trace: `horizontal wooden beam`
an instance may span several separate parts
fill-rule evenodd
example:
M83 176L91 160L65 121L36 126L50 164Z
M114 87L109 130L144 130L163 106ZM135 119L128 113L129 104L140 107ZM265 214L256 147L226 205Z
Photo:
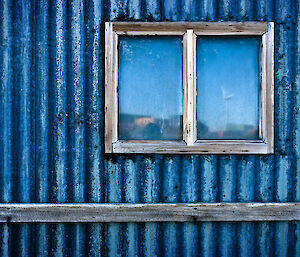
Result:
M269 154L268 145L264 141L238 140L198 140L192 145L188 145L183 141L176 141L160 140L162 141L150 140L146 141L142 140L119 140L113 144L113 153L143 153L150 154L148 153L173 154Z
M0 223L51 223L106 222L189 222L212 221L234 222L239 221L285 221L300 220L300 203L212 203L210 204L197 203L193 204L0 204Z
M194 31L197 35L261 35L268 31L268 22L113 22L113 31L120 35L162 35L166 34L173 35L183 35L186 31L190 29Z

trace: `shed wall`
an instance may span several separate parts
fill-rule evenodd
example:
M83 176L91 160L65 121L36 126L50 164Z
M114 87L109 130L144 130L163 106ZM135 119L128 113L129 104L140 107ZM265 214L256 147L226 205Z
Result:
M60 1L0 0L0 7L0 187L0 202L5 203L141 203L244 202L291 202L300 201L300 93L300 42L300 5L297 0L255 1L246 0L158 1L151 0L105 1L98 0L88 1ZM275 154L267 156L244 155L240 156L160 155L104 155L104 21L275 21ZM102 252L116 257L111 251L118 253L135 249L132 255L145 253L152 256L138 246L150 244L156 249L165 249L166 255L173 256L172 251L189 254L199 250L197 241L210 245L225 256L238 252L240 242L246 245L243 249L252 249L252 243L266 247L276 255L285 256L284 249L300 249L300 243L296 240L300 230L298 222L282 223L244 223L158 224L30 225L0 225L1 238L0 247L2 256L6 256L7 251L15 251L12 242L17 240L21 255L26 256L32 247L41 247L41 253L67 251L72 255L74 249L106 249ZM33 245L29 237L36 237ZM76 248L63 246L75 244ZM285 245L277 250L277 244ZM215 236L219 238L215 241L210 239ZM165 240L154 240L158 236Z

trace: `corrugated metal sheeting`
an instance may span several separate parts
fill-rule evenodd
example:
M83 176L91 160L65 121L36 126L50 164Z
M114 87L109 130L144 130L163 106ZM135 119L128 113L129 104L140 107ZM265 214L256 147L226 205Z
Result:
M1 256L120 256L179 256L204 256L208 257L215 256L239 256L243 257L264 256L299 256L299 245L295 247L295 234L291 233L295 226L295 222L265 223L186 223L182 224L168 223L150 223L106 224L69 224L65 225L59 224L42 224L30 225L26 224L10 225L1 225ZM7 241L12 241L10 245L2 243Z
M300 81L299 77L300 61L299 47L300 7L298 0L256 1L245 0L157 1L130 0L126 1L60 1L0 0L0 77L0 202L6 203L21 202L61 203L70 202L150 203L163 202L275 202L300 201ZM240 156L104 155L103 139L104 69L104 21L275 21L275 154L268 156ZM41 257L50 254L66 256L78 254L96 256L102 254L113 256L126 254L130 256L164 254L168 256L193 256L197 253L207 256L250 256L257 255L300 256L300 228L297 222L283 223L218 223L184 224L166 223L158 224L28 225L1 225L0 232L1 236L0 247L2 256L19 254L25 256L37 251Z

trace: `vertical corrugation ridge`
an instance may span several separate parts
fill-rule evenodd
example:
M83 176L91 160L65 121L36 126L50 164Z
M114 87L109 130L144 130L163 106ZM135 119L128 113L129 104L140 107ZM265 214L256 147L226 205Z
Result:
M121 172L124 172L124 176L125 194L125 202L130 203L140 202L138 189L139 177L142 172L141 168L140 170L136 169L134 164L134 160L130 159L128 159L124 161L124 170Z
M237 234L238 238L237 251L237 255L245 257L258 256L256 252L254 251L255 247L255 223L246 222L237 225Z
M289 122L288 122L290 111L289 106L291 98L291 92L292 88L289 82L289 68L288 64L289 60L288 47L288 31L285 24L278 24L276 32L275 53L276 66L275 75L276 82L277 87L275 87L276 92L275 95L276 96L275 101L278 103L275 112L275 117L277 117L276 123L277 127L276 140L277 152L280 154L287 154L290 138Z
M11 123L9 129L11 130L10 134L11 152L12 163L10 173L11 171L11 181L8 181L14 189L11 193L11 197L12 201L19 201L18 197L20 193L20 189L19 178L20 174L19 171L21 168L22 154L22 139L23 131L18 128L23 125L21 119L23 114L20 110L22 98L23 74L22 75L24 65L22 56L24 52L24 39L23 30L21 29L22 25L22 1L16 1L13 6L9 5L10 16L12 25L11 28L12 45L11 46L11 58L10 62L11 68L9 76L11 76L11 87L10 92L11 110ZM30 120L26 121L26 122L30 123Z
M47 255L49 247L48 236L49 238L49 230L48 225L44 224L39 224L41 225L38 225L36 237L37 242L36 245L36 252L37 256L43 256Z
M144 244L144 250L145 256L149 257L154 256L158 256L159 252L159 243L160 245L159 238L159 226L161 226L157 223L146 223L145 225Z
M242 0L240 1L238 1L239 7L238 5L239 11L239 19L242 21L246 21L250 20L250 21L254 19L254 6L255 2L254 1Z
M217 223L207 222L203 222L199 230L200 237L199 242L200 240L200 246L199 246L201 250L200 252L202 256L206 257L213 256L218 256L218 252L217 245L218 236L217 235L219 231L218 228Z
M180 189L181 193L181 202L189 202L187 203L199 202L200 198L199 195L200 191L199 188L200 182L199 161L199 156L188 156L182 158L180 179L182 186ZM199 248L197 247L197 243L199 235L199 227L192 223L185 223L179 231L182 235L182 241L183 239L182 248L182 252L180 252L180 255L191 256L197 256L199 252Z
M85 115L84 86L84 65L85 61L83 53L84 53L85 42L84 33L84 16L83 1L77 0L72 2L71 11L71 40L72 44L71 51L71 57L72 61L70 69L71 80L68 86L73 88L73 93L70 89L70 97L68 94L68 101L70 101L71 109L71 116L74 123L69 127L74 127L71 131L70 141L68 143L70 150L72 149L72 153L69 155L71 159L70 161L72 164L69 172L73 172L72 176L73 190L73 197L70 197L71 201L78 202L84 202L84 192L85 164L85 128L86 119Z
M204 12L207 20L210 21L217 21L218 19L219 12L218 5L219 0L211 0L213 1L207 0L202 0L207 4L204 7Z
M122 247L121 246L121 225L112 223L113 224L109 224L107 230L107 244L108 252L107 256L113 257L114 256L121 256Z
M20 135L20 165L17 171L19 178L19 194L16 200L20 202L31 202L35 191L34 187L35 185L35 131L34 115L35 115L34 109L35 103L34 64L33 48L34 36L32 29L34 6L32 6L30 1L22 1L21 11L22 15L20 18L21 22L18 26L22 33L21 38L21 49L20 57L22 65L20 88L19 95L20 93L20 121L19 125Z
M275 195L275 199L278 201L282 201L286 200L287 196L287 179L288 159L283 155L287 152L287 148L288 130L289 125L288 124L288 104L290 93L290 89L288 82L288 64L288 59L286 45L287 36L287 32L284 28L285 24L278 24L276 33L277 35L277 40L275 43L276 48L275 51L276 68L275 75L276 84L279 85L274 89L278 91L275 94L275 101L279 103L278 107L275 111L275 117L277 117L276 123L278 124L277 130L275 134L276 138L277 151L280 154L275 158L276 162L276 179L275 186L276 190Z
M3 44L2 48L3 50L2 55L3 57L1 75L1 93L2 100L1 102L3 117L1 124L2 131L1 135L3 144L1 144L1 148L3 146L2 168L1 185L1 202L10 202L12 199L12 186L11 188L12 180L12 150L12 130L11 126L12 120L12 76L11 78L12 70L12 41L11 12L9 9L9 1L2 1L3 5L2 32L2 40Z
M259 256L275 256L274 251L275 245L274 230L275 224L273 223L261 222L257 224L256 225L255 235L256 239L256 246L257 250L256 254Z
M7 42L7 34L5 38L4 17L4 1L0 1L0 46L1 44L0 51L0 171L2 175L4 172L4 134L3 136L4 128L3 126L4 122L4 94L5 94L4 90L5 86L4 87L5 75L5 55L7 59L7 53L4 52L6 52L8 47ZM3 177L0 181L0 188L2 188L3 182ZM1 191L0 191L1 194L3 192ZM1 199L2 201L2 196Z
M74 242L71 247L72 247L72 251L68 251L68 252L72 252L72 256L77 255L77 253L82 253L82 255L86 253L86 244L82 242L86 242L87 238L86 237L86 225L84 224L76 224L71 227L74 227L72 233L73 231L74 239L76 239L72 242ZM74 247L73 245L74 243Z
M53 226L53 230L52 233L53 233L50 237L53 241L53 254L55 257L58 256L63 256L67 255L66 243L67 239L66 234L67 225L62 224L58 224ZM75 240L74 238L73 240Z
M146 203L152 203L161 201L160 190L159 186L161 181L160 178L160 170L162 159L160 155L155 155L155 157L146 157L144 160L144 183L143 197L142 201ZM146 223L145 226L143 241L144 241L144 245L143 249L144 249L145 256L157 256L159 253L159 249L158 244L159 240L158 236L159 232L159 224L155 223Z
M85 197L88 202L104 202L104 178L105 176L103 164L103 157L101 156L102 148L102 137L100 132L103 128L101 118L101 110L103 105L101 100L101 90L100 86L102 82L103 66L98 64L103 58L103 37L101 33L101 23L103 18L102 11L102 1L97 1L84 5L86 15L84 17L87 26L84 26L86 39L85 42L85 79L84 83L85 93L87 124L85 132L86 152L85 174L86 178L86 190L85 188L86 197Z
M36 80L36 101L37 105L36 118L36 171L37 169L36 178L36 198L38 202L47 202L49 195L49 184L50 174L54 172L53 167L51 164L51 155L52 147L51 140L52 136L51 135L53 123L51 121L51 100L52 96L51 83L51 55L53 43L54 40L51 37L51 17L50 8L48 1L44 0L37 7L36 15L37 15L36 29L37 39L37 56L36 63L37 61Z
M182 241L183 239L183 245L181 255L193 257L191 256L199 256L200 251L198 242L199 234L199 227L198 223L196 226L194 223L185 223L181 226L183 226L182 233L183 231Z
M126 0L127 1L115 0L111 0L113 1L109 1L110 5L110 20L112 21L117 20L122 21L123 20L129 19L128 12L128 1Z
M299 241L300 235L300 222L298 221L296 221L295 224L295 234L296 242L294 250L295 248L295 256L299 256L300 254L300 239Z
M55 58L56 62L56 87L55 98L56 102L55 115L55 144L56 148L55 163L55 174L56 172L55 181L56 187L53 195L55 200L58 202L66 202L66 197L65 193L66 185L67 156L66 149L67 151L67 140L66 135L67 131L66 120L66 116L68 115L66 111L67 106L66 73L66 48L64 43L66 35L65 24L65 15L66 17L65 3L64 1L58 0L56 4L56 15L55 19L56 21L56 54Z
M164 256L180 256L180 254L179 243L181 238L180 237L181 235L179 229L180 224L178 223L172 222L168 222L170 223L166 223L162 224L162 228L164 232L162 236L163 236L162 240L162 248L163 246L162 253L160 253Z
M180 189L181 193L181 202L187 202L191 203L195 202L199 202L200 198L197 196L199 196L199 192L200 176L199 170L197 167L198 162L198 158L195 156L187 156L189 157L184 157L181 164L182 164L180 179L182 186Z
M169 0L167 1L162 1L161 11L162 15L166 21L176 21L180 20L180 16L179 3L181 2L174 0Z
M219 256L237 256L236 248L237 242L238 241L234 239L237 238L237 229L234 223L225 223L220 226L219 233L218 238L219 236L218 247L219 248L218 250L220 254Z
M289 230L288 222L283 222L275 224L275 243L276 241L274 252L275 250L275 256L289 256L288 253L288 240L289 242L288 233L288 228Z
M296 48L295 53L296 54L295 59L295 88L296 92L295 107L295 121L294 142L294 147L296 155L296 184L295 197L295 201L300 201L300 110L299 105L300 107L300 4L299 2L297 8L298 14L296 27L295 40L295 44Z
M274 18L276 23L281 23L296 22L296 18L297 8L295 8L297 4L297 1L293 0L275 0L275 14L276 14Z
M140 241L139 240L138 234L139 230L139 224L133 223L128 223L126 227L126 235L127 247L126 255L129 256L140 256L139 251L142 247L142 245Z
M255 201L260 202L272 202L275 200L274 196L275 188L274 181L276 177L275 174L275 167L274 163L275 157L265 157L265 156L259 158L259 163L256 172L256 177L257 181L255 193L256 193Z
M188 0L186 1L182 1L182 4L181 9L182 7L181 20L183 21L190 20L188 21L193 21L197 20L198 16L197 9L197 1L193 0Z
M144 181L144 185L143 196L142 201L146 203L151 203L158 202L160 201L159 184L160 183L159 174L161 159L158 155L155 159L155 156L154 158L146 157L144 161L144 175L143 173Z
M46 190L47 186L49 169L48 168L49 161L48 148L49 144L48 137L49 133L48 126L49 126L48 119L48 97L45 96L48 94L48 85L46 77L48 73L48 55L47 53L48 33L41 33L46 30L47 26L48 16L48 10L47 1L41 1L37 8L36 12L37 25L36 29L37 33L37 56L36 63L37 61L36 80L37 84L36 91L37 92L36 97L37 108L36 115L36 147L39 151L36 151L36 163L35 163L37 172L36 173L36 197L38 202L47 202L47 194Z
M180 184L180 172L181 174L180 163L181 159L177 156L173 157L165 157L163 161L163 169L162 167L163 172L162 177L163 181L161 183L163 184L161 184L163 188L163 202L170 203L172 203L181 202L180 195L179 196Z
M289 20L286 25L286 30L288 30L288 56L289 60L288 61L289 66L288 78L289 84L291 88L291 93L289 105L290 113L289 119L291 120L289 128L290 130L290 140L288 145L289 149L290 168L288 171L288 179L287 186L288 194L287 201L291 202L295 201L296 197L296 193L297 167L296 162L297 164L297 155L295 138L296 130L298 129L296 121L297 113L297 93L298 91L296 82L297 58L297 25ZM293 20L295 20L295 16L292 11Z
M141 18L141 0L128 0L128 16L131 18L129 19L140 20Z
M222 202L236 202L237 198L236 191L236 177L238 176L236 166L236 157L231 156L229 157L220 157L220 168L219 173L220 179L219 200Z
M218 171L219 167L218 162L218 157L205 156L205 157L200 158L202 159L202 163L200 164L199 162L198 167L201 167L200 171L201 171L200 177L201 177L200 187L201 187L200 201L203 202L216 202L217 200L217 196L220 189L219 186L218 180L218 176L219 172Z
M20 241L19 256L26 256L31 252L30 250L30 246L34 246L35 245L30 245L28 238L30 235L30 225L28 224L24 224L21 228L19 233L20 235Z
M236 18L238 4L236 0L219 0L218 3L218 7L219 15L218 19L222 20L220 21L237 20L237 16Z
M236 188L237 196L237 201L240 202L251 202L255 200L255 186L252 182L256 180L255 174L255 170L258 168L255 165L255 157L251 156L247 157L241 157L239 163L238 162L236 173L237 171L237 190Z
M1 224L0 227L0 256L9 256L9 228L8 224Z
M256 6L256 18L257 20L266 21L264 20L270 21L274 21L275 13L275 1L257 1Z
M160 12L161 6L161 1L157 0L152 0L154 1L145 1L146 15L148 20L151 21L159 21L161 16Z
M141 202L141 195L139 191L141 178L144 170L142 165L143 163L140 156L138 156L134 158L129 158L125 159L122 163L122 172L123 182L121 186L125 187L124 188L124 197L123 201L127 203L134 203ZM125 228L124 239L125 243L124 248L126 256L138 256L139 248L140 247L138 235L138 225L134 223L128 223ZM142 164L138 167L135 166L135 163L140 163Z
M105 225L103 224L89 224L87 228L87 236L86 241L87 247L87 251L86 251L89 256L107 256L105 249L105 237Z
M277 192L276 197L277 201L294 201L294 195L293 191L295 190L294 185L295 175L293 142L294 124L293 114L295 101L294 100L294 84L293 79L294 75L293 70L294 48L292 43L294 31L294 25L287 23L284 24L279 24L278 27L279 30L278 35L279 44L278 45L278 66L276 71L278 90L277 99L280 104L278 107L278 120L279 128L277 140L278 144L279 155L276 160L278 165L277 172Z

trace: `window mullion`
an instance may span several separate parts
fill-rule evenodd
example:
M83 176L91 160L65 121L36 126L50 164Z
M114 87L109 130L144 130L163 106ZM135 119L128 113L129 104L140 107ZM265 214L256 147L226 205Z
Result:
M188 30L184 35L183 46L183 71L184 69L183 80L184 100L183 109L184 107L183 116L183 138L187 145L193 145L197 138L196 119L196 36L192 30Z

